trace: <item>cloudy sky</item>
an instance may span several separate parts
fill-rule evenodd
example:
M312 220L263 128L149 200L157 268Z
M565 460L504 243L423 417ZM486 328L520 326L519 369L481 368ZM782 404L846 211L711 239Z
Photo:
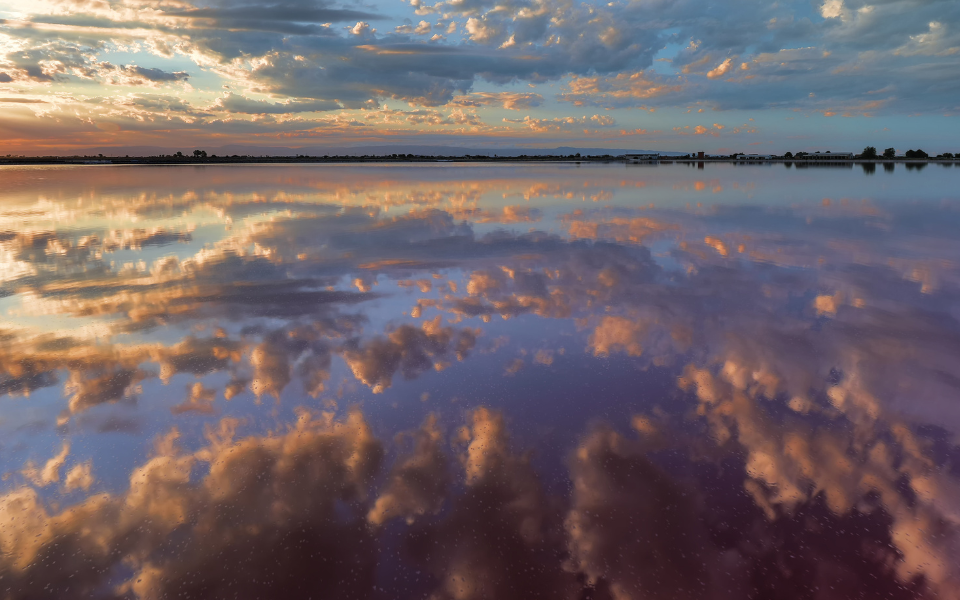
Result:
M568 0L375 0L0 0L0 138L7 153L52 153L83 147L150 145L187 150L231 144L330 148L364 145L420 145L645 148L684 151L860 150L866 144L903 150L920 146L929 152L960 151L956 116L960 111L960 4L954 0L653 0L572 2Z

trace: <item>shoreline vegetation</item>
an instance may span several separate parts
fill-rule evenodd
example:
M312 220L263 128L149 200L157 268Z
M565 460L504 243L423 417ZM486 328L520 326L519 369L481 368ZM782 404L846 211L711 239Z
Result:
M903 156L870 158L860 157L823 159L822 155L753 157L721 156L705 156L701 157L685 155L635 159L627 155L531 155L509 156L465 155L445 156L401 155L385 155L267 156L236 155L232 156L129 156L119 157L97 156L48 156L36 157L14 156L0 156L0 166L5 165L210 165L243 164L389 163L570 163L603 163L652 164L689 163L783 164L803 167L868 165L904 163L910 165L937 163L947 165L960 164L960 155L916 158Z

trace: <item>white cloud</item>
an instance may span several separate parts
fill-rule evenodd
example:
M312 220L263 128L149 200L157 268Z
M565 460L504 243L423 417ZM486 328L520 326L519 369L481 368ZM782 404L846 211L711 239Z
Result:
M824 1L820 8L820 12L823 17L828 19L841 17L843 13L844 7L843 0L824 0Z
M731 70L733 62L733 58L727 58L720 64L718 66L707 73L707 78L713 79L721 77Z

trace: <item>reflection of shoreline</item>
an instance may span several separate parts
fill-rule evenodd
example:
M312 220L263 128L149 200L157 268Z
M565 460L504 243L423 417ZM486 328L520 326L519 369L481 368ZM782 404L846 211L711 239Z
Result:
M815 168L819 168L823 167L828 168L841 168L852 169L854 165L854 161L810 161L806 162L802 161L796 161L792 164L798 169Z
M502 164L573 163L618 163L639 164L621 155L542 155L496 156L429 155L401 157L336 155L311 157L216 157L204 158L182 157L109 157L95 156L47 157L0 157L0 166L59 165L86 166L118 165L161 166L192 165L230 165L283 164L287 165L308 164L399 164L422 163L456 163L448 165L484 163ZM641 160L640 164L670 164L719 163L759 165L766 164L799 164L823 166L829 164L895 163L912 164L941 164L947 166L960 163L957 159L931 157L926 159L889 158L875 159L832 159L828 161L805 160L796 158L736 159L724 157L687 158L663 155L659 160Z

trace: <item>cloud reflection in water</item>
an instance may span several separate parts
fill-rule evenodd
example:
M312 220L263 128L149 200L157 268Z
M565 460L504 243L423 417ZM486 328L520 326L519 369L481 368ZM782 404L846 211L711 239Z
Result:
M214 170L194 172L168 194L124 180L101 195L88 179L82 202L61 174L33 199L22 188L1 217L0 258L4 263L0 359L4 482L0 505L0 570L5 597L335 596L339 597L542 598L953 598L960 583L960 446L959 241L960 215L953 201L836 200L772 201L785 188L762 171L747 185L744 170L718 173L721 201L704 206L694 180L680 166L638 171L551 168L543 172L474 169L456 181L377 171L265 169L259 184L244 171L236 187ZM120 457L102 440L128 440L138 451ZM601 371L609 387L584 388L580 376ZM860 173L819 176L841 188ZM578 396L570 403L550 395L563 388Z

